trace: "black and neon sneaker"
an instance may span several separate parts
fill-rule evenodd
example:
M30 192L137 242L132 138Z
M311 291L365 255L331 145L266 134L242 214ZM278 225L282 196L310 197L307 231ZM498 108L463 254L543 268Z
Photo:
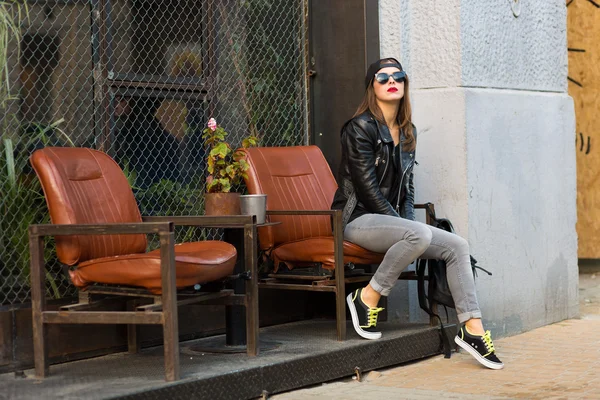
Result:
M489 330L482 335L476 335L469 333L465 326L462 325L454 341L462 348L468 352L481 364L488 368L498 370L504 368L504 364L500 361L496 355L490 332Z
M353 325L357 333L362 337L366 339L377 339L381 338L381 332L377 331L376 329L378 313L385 309L379 307L373 308L370 307L363 302L361 297L362 293L362 289L358 289L347 296L347 303L352 317Z

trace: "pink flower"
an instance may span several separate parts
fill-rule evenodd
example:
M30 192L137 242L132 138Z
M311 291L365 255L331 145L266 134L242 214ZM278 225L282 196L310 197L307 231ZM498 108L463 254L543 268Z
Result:
M207 125L210 130L215 131L217 128L217 123L215 119L214 118L210 118Z

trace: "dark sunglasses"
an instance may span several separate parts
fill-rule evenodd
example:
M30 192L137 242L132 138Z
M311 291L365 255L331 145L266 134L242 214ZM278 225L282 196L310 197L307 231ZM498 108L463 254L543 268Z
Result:
M383 84L387 83L388 82L390 77L391 77L395 80L394 81L399 83L405 81L406 77L407 76L405 71L398 71L391 74L383 73L383 72L375 74L375 79L378 83Z

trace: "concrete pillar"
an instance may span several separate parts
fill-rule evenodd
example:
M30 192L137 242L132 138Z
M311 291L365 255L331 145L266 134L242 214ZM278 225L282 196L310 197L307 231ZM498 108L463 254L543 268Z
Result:
M566 8L563 0L495 0L380 0L380 27L381 55L399 57L409 75L414 122L418 130L417 161L421 164L415 168L417 202L434 201L439 215L451 218L460 235L468 239L473 254L482 266L494 272L492 278L482 273L477 279L478 294L486 326L499 336L514 334L578 315L578 284L576 220L575 127L573 103L567 92ZM408 296L400 293L407 285L398 285L398 289L390 299L390 308L403 310L402 300L409 297L409 320L422 319L414 285L408 285ZM403 319L403 312L391 312L392 317Z

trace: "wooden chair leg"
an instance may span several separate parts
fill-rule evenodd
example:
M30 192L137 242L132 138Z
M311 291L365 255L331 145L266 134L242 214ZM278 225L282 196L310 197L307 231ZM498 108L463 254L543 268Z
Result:
M335 263L336 297L336 313L337 335L337 341L343 341L346 339L346 320L345 281L343 255L343 233L341 228L342 226L342 214L340 210L333 215L334 239L334 259Z
M49 369L47 339L47 330L43 320L43 313L45 309L45 286L44 263L44 241L42 237L35 236L30 233L29 237L30 257L31 286L32 304L32 318L33 338L34 354L35 374L37 378L44 378L48 375Z
M259 354L259 324L258 301L258 265L256 243L255 239L257 236L256 226L251 224L251 227L245 226L244 244L245 264L250 266L251 279L246 282L246 334L247 356L255 356Z
M137 354L141 349L139 330L139 325L135 324L127 324L128 349L129 354ZM138 304L138 300L132 300L127 302L127 311L134 311Z
M165 371L165 379L169 382L179 380L180 376L179 353L178 330L178 316L177 305L175 261L174 244L174 232L161 233L161 267L163 315L164 320L163 325L164 347Z

